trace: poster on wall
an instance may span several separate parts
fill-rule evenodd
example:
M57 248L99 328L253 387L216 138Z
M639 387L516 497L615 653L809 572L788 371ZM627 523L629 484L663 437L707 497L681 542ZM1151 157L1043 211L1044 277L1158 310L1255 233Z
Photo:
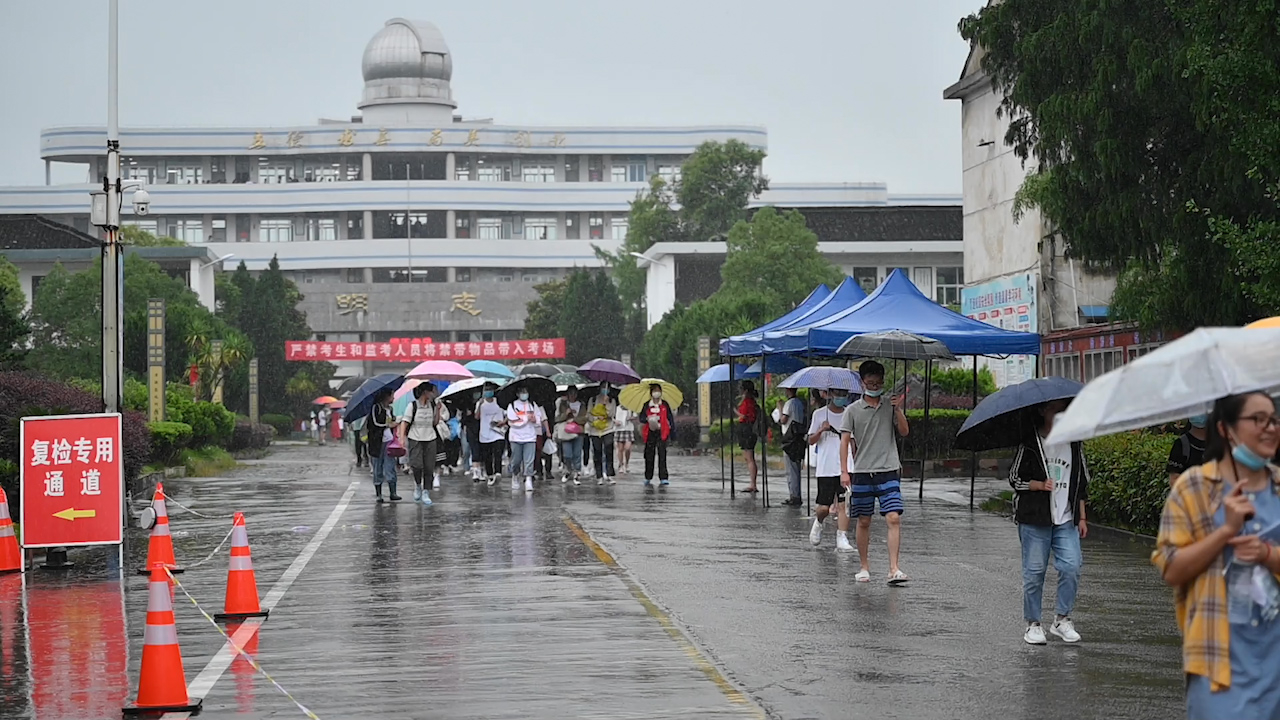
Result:
M962 290L962 313L968 317L1004 329L1025 332L1038 332L1036 297L1038 276L1034 273L1022 273L967 287ZM1035 377L1036 358L1029 355L1014 355L1007 358L983 358L982 360L992 373L998 388L1016 384Z

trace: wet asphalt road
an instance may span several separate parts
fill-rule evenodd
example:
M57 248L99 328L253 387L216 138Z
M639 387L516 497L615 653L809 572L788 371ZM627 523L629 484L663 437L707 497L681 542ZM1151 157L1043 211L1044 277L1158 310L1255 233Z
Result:
M354 480L356 495L256 636L258 660L291 694L322 718L706 717L857 718L1169 718L1181 713L1179 649L1170 594L1147 563L1145 544L1093 536L1085 544L1085 568L1076 617L1082 644L1023 645L1016 532L1010 521L933 498L907 500L902 566L914 582L896 590L885 586L883 523L873 525L872 584L855 584L856 558L835 555L830 529L820 550L809 547L804 510L772 508L720 491L718 460L673 457L673 487L646 493L633 474L614 489L542 487L530 498L501 482L490 490L447 475L435 507L376 505L366 477L349 473L342 448L283 447L224 478L176 480L166 485L177 500L213 519L170 508L179 562L189 565L207 556L228 531L232 510L245 511L260 593L265 595L318 532ZM112 718L137 682L147 582L131 572L145 557L145 536L134 532L123 592L102 552L87 554L65 579L42 571L28 575L24 607L21 584L0 577L0 718ZM238 659L211 688L201 717L304 718L289 699ZM225 642L179 591L175 605L188 681L202 671ZM177 578L211 612L220 611L226 571L226 548ZM1052 570L1044 602L1052 607Z

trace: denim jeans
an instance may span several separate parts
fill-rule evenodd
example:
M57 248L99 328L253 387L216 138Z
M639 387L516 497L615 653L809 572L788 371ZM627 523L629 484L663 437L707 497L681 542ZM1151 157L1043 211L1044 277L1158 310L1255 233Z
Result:
M1021 544L1024 604L1024 619L1030 622L1041 622L1043 586L1051 549L1058 574L1056 613L1063 616L1070 615L1076 598L1082 562L1081 546L1078 531L1071 521L1055 526L1017 525Z
M375 485L380 485L385 482L392 483L396 482L397 478L396 473L396 459L390 457L387 453L387 447L385 443L381 447L380 452L372 458L373 481Z
M518 477L532 477L534 473L534 468L538 453L536 442L511 442L511 463L512 475Z
M564 463L567 473L572 474L581 474L582 470L583 444L584 440L583 435L577 434L571 439L560 441L561 448L563 449Z

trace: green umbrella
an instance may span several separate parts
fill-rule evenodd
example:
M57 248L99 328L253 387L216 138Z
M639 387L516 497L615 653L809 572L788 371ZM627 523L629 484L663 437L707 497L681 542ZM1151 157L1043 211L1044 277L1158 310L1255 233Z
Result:
M558 386L576 386L580 387L593 384L594 382L576 372L564 372L552 376L550 379Z

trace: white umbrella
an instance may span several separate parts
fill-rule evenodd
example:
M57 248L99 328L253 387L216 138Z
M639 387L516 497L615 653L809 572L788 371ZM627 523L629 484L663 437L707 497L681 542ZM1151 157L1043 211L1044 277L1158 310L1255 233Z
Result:
M1273 394L1280 389L1280 329L1201 328L1179 339L1088 383L1063 414L1057 416L1052 432L1045 442L1056 444L1083 440L1098 436L1142 428L1208 412L1216 400L1224 396L1259 390Z
M461 393L483 387L485 384L491 384L498 388L502 386L509 380L505 378L481 377L476 377L457 381L453 383L440 395L439 399L443 400Z

